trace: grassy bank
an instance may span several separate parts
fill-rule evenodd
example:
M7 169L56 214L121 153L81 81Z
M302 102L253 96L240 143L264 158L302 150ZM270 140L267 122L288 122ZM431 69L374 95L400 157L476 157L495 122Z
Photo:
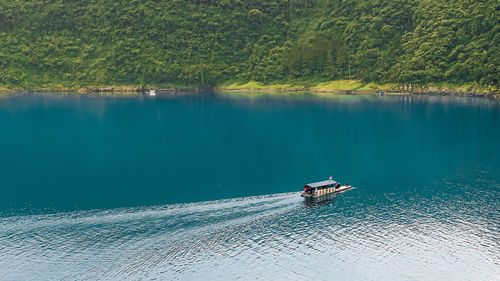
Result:
M385 84L367 83L360 80L338 80L322 82L301 80L297 80L289 83L272 83L268 84L260 82L250 81L245 83L234 81L227 81L217 86L216 90L227 91L251 91L274 92L294 92L298 91L317 92L343 92L366 93L372 93L382 91L390 92L413 93L461 94L466 95L499 95L499 88L492 88L482 87L472 83L459 85L448 83L430 83L426 85L421 85L417 86L413 85L389 84Z

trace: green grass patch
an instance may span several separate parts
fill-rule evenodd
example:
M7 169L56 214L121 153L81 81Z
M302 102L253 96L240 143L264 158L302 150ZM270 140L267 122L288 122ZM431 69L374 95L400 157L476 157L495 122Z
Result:
M222 82L218 87L219 89L230 90L253 90L257 89L262 90L273 90L296 91L347 91L359 89L366 90L375 90L374 84L365 84L358 80L339 80L324 82L320 82L309 80L298 80L285 83L273 83L267 84L260 82L253 81L243 82L233 81Z
M263 83L262 82L250 81L249 82L241 84L237 82L235 82L231 84L226 84L222 83L220 87L221 88L229 90L241 90L260 89L264 89L265 87Z
M356 89L356 91L375 91L380 90L380 86L374 83L368 83L361 87Z
M352 91L357 89L363 87L363 83L361 81L357 80L336 80L334 81L324 82L316 84L315 86L311 87L312 90L325 91Z

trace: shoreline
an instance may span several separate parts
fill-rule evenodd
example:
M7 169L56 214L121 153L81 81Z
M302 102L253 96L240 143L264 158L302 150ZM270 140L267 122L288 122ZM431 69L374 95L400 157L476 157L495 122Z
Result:
M27 92L45 92L64 93L87 94L120 94L125 95L129 94L146 93L150 90L154 90L160 93L173 92L194 92L213 91L230 94L232 93L237 94L263 94L281 96L287 96L307 94L307 93L316 94L321 96L335 94L350 94L354 95L361 94L407 95L443 95L466 96L478 96L500 98L500 91L495 88L491 89L481 88L471 84L458 85L450 84L430 84L423 86L415 87L411 87L399 84L385 84L365 83L358 80L335 80L324 82L298 81L294 83L280 84L266 84L259 82L251 81L243 83L228 81L215 86L184 85L171 83L167 84L149 85L121 85L91 86L68 88L59 86L51 87L52 86L29 89L21 88L10 88L0 87L0 95Z
M325 82L299 81L294 83L282 84L265 84L260 82L250 81L245 84L226 82L215 88L215 90L226 92L262 92L271 94L278 93L296 93L305 92L323 94L331 93L346 94L377 94L381 93L389 95L407 95L411 94L426 95L445 95L468 96L488 96L499 97L500 93L499 89L493 88L488 89L483 87L482 88L472 84L457 85L445 83L437 84L429 84L421 86L416 86L397 84L385 84L365 83L359 80L334 80Z
M275 96L289 96L303 94L314 94L319 96L336 95L382 95L392 96L415 95L433 95L450 96L487 97L500 98L500 94L471 92L459 92L437 91L423 91L419 92L405 91L383 91L383 94L379 91L368 90L356 91L328 90L306 90L284 89L280 90L272 89L237 89L215 88L214 90L222 93L231 94L250 94L248 95L257 94Z

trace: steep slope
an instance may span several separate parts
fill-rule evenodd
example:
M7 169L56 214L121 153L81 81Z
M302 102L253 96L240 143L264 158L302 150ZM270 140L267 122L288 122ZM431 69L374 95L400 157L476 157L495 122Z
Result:
M71 0L0 0L0 86L29 88L62 86L67 87L120 84L127 85L161 84L170 82L186 84L214 85L221 81L235 79L240 81L283 82L296 79L322 81L353 78L382 83L395 83L417 85L434 82L467 83L498 88L500 72L500 37L499 32L500 4L492 0L483 1L405 0L396 1L366 0L345 1L337 0L208 0L204 1L158 0L83 0L79 1Z

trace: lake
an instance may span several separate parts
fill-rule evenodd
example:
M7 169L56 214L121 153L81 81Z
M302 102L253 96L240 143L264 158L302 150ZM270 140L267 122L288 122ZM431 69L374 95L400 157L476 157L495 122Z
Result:
M152 97L145 95L95 95L36 93L0 95L0 280L385 280L500 280L500 101L481 97L406 95L399 96L357 95L337 95L321 97L310 94L296 94L288 96L206 93L167 93ZM300 195L304 184L330 177L356 187L321 205L306 205Z

